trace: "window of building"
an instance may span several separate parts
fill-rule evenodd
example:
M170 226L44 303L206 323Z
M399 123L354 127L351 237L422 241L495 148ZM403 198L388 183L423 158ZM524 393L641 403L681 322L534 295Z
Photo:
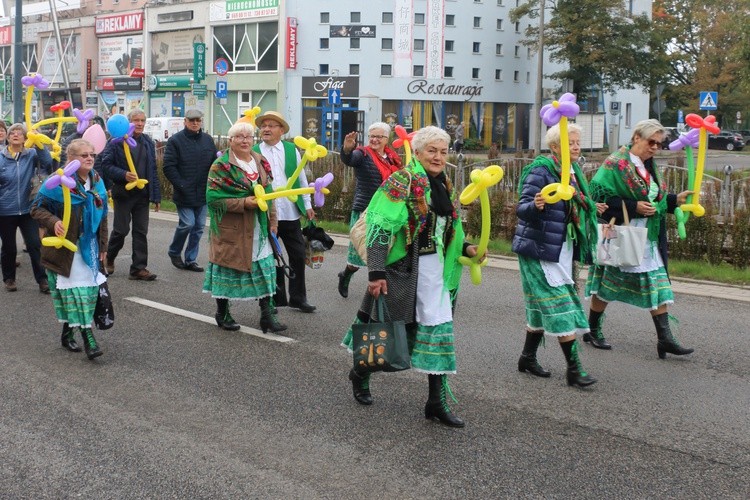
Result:
M626 103L625 112L625 127L629 129L632 125L632 104L630 103Z
M448 14L447 13L445 22L446 26L455 26L455 15L452 14Z
M319 67L319 74L322 75L328 75L329 73L329 65L327 64L320 64Z
M513 81L517 83L519 82L519 74L520 72L516 70L514 73Z
M454 50L454 41L452 40L445 40L445 44L444 42L446 52L453 52Z
M496 55L503 55L503 44L496 44Z
M448 78L452 78L453 76L453 67L447 66L444 69L444 77Z
M531 59L532 55L532 49L529 47L527 47L527 59Z
M393 22L393 13L391 12L383 12L382 15L382 23L385 24L392 24Z
M320 41L320 49L329 49L329 38L321 38Z
M413 44L413 49L416 51L424 51L425 49L425 43L424 39L414 39Z
M391 76L392 74L392 65L388 64L384 64L382 65L381 66L381 76Z
M477 54L480 53L480 42L473 42L472 48L473 52L473 53Z
M526 83L529 84L530 82L530 72L527 71L526 74Z
M213 54L217 58L226 58L229 62L229 71L276 71L278 67L278 21L261 22L223 26L214 26L213 31Z
M423 13L415 13L414 16L414 23L417 25L424 25L425 23L425 14Z
M503 19L497 19L496 22L496 29L502 31L503 29Z
M520 33L520 22L516 21L514 26L515 30L515 33Z
M424 75L424 66L422 65L414 65L413 68L413 76L416 77L423 77Z
M112 1L113 5L117 5L119 4L119 0L114 0Z
M360 47L360 38L350 38L350 49L359 49Z
M480 68L472 68L472 78L475 79L479 79L480 77Z
M330 13L328 12L321 12L320 15L320 23L323 24L329 24L330 22Z
M383 38L381 41L381 49L384 50L393 50L393 39L391 38Z
M350 22L353 23L360 23L361 21L361 13L359 12L351 12L350 15Z
M504 0L497 0L497 5L499 6L503 6L505 5Z
M360 69L359 64L350 64L349 67L349 74L352 75L359 75Z
M473 19L473 24L474 28L480 28L481 26L481 17L475 16Z
M520 48L522 48L518 45L517 45L515 46L514 47L514 55L515 57L519 57L520 53Z
M502 81L502 70L500 69L496 69L495 72L495 80L500 81Z

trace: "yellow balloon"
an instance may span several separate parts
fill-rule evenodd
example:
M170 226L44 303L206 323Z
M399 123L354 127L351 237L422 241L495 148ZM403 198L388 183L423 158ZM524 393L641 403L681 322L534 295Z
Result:
M261 184L255 184L254 192L258 206L263 211L268 211L267 199L268 200L284 197L291 199L293 196L295 202L297 195L309 194L313 194L316 189L312 186L302 188L288 189L282 189L278 191L274 191L267 193ZM320 191L326 195L330 194L330 190L327 188L322 188Z
M575 188L569 184L565 185L561 183L550 183L541 190L541 194L545 202L549 204L553 204L564 199L566 201L571 199L575 192Z

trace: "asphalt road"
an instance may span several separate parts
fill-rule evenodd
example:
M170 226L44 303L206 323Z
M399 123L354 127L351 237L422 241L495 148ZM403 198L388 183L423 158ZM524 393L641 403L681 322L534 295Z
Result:
M454 410L467 421L466 429L450 429L424 419L422 412L427 393L426 376L413 372L374 375L372 385L375 405L361 408L353 399L346 375L351 360L339 343L356 310L367 279L363 272L354 277L349 300L336 294L336 273L344 266L344 247L337 246L327 254L323 269L308 272L309 299L319 310L309 315L282 307L279 318L289 326L287 343L255 336L260 314L256 302L234 305L233 315L247 333L221 331L211 321L215 303L200 291L203 275L172 268L165 253L175 223L151 219L149 268L160 276L154 283L128 281L129 238L110 281L116 308L116 327L96 335L106 353L94 362L60 348L58 328L49 297L38 294L24 253L16 293L1 291L2 339L0 362L0 497L5 498L483 498L750 498L750 362L750 311L744 304L719 298L678 295L671 312L680 319L679 338L697 351L686 358L657 359L653 324L647 315L619 305L610 306L604 327L614 349L608 352L584 347L583 363L599 381L587 391L566 387L564 356L552 340L539 353L540 362L554 373L550 379L536 379L515 369L523 341L524 318L521 288L517 272L485 268L481 287L464 282L456 315L459 373L450 379L457 400ZM208 322L154 308L157 303L208 317ZM200 262L205 263L207 247L203 245Z

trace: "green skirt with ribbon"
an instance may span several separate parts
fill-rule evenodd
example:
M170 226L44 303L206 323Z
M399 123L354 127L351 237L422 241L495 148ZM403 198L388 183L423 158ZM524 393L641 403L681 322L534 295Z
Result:
M621 302L632 305L641 309L654 310L665 304L670 304L674 302L674 296L669 278L663 265L654 271L635 273L629 273L623 272L617 267L592 265L589 270L586 285L586 292L587 296L595 295L600 299L606 302Z
M205 275L203 293L209 293L215 298L222 298L240 300L249 300L272 296L276 289L276 272L275 261L272 254L252 263L251 272L245 272L222 266L209 262Z
M47 276L50 288L50 292L58 321L62 323L68 323L70 327L74 327L91 328L99 292L99 286L76 287L65 289L57 289L57 274L51 271L47 270Z

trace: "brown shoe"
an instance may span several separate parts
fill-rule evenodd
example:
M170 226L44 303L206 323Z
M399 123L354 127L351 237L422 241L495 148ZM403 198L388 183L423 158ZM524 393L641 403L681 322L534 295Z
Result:
M5 287L7 292L13 292L17 291L17 287L15 281L16 280L10 279L4 281Z
M105 269L108 275L110 275L114 273L115 269L114 261L107 258L105 264Z
M129 279L133 280L152 281L156 279L158 275L153 274L145 268L130 274Z
M45 294L50 294L50 290L49 285L47 280L43 280L39 283L39 287L40 293Z

